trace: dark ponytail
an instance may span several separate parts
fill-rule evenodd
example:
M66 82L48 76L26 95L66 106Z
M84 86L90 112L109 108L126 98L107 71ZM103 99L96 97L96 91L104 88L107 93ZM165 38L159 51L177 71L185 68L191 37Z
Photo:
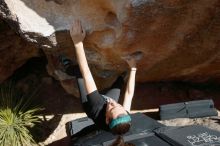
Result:
M133 144L129 143L125 143L123 137L122 136L118 136L117 139L109 146L136 146Z

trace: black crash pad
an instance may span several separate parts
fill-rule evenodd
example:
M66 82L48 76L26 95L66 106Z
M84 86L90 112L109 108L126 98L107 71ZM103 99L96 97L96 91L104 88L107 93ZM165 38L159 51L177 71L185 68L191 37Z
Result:
M109 132L108 132L101 130L94 130L94 129L90 131L89 130L85 133L81 134L79 138L79 133L84 130L85 132L85 128L91 127L94 125L93 124L90 119L86 121L86 118L82 118L80 119L74 120L68 123L67 122L68 128L67 133L69 130L69 133L74 140L73 141L73 146L84 146L91 145L89 146L96 145L104 145L105 142L109 142L114 140L114 139L118 137L114 135ZM129 131L124 135L124 139L128 141L133 139L134 141L135 137L134 139L135 135L138 140L139 136L143 136L143 134L152 134L154 135L146 135L146 137L155 141L157 138L152 132L154 130L161 127L164 127L164 125L149 117L145 115L140 113L135 113L137 114L131 114L132 124L132 125ZM144 138L140 137L141 140L141 138L143 139ZM84 128L82 127L85 126Z
M198 100L186 102L177 103L171 104L161 105L159 109L160 113L160 119L163 120L175 118L195 118L211 116L217 116L217 111L214 107L214 103L211 99L209 100Z
M157 136L153 133L141 133L137 134L133 134L125 136L123 136L124 141L126 141L126 142L134 144L136 146L171 146L171 145L162 139ZM101 144L103 145L100 146L108 146L112 144L115 139L113 140L107 141Z
M210 129L206 127L199 125L190 125L192 126L176 127L163 127L159 129L155 130L155 131L159 137L171 144L175 146L220 146L220 132L215 130Z
M159 123L155 120L141 113L131 114L132 122L132 126L130 130L123 136L125 142L129 142L134 144L137 146L220 146L220 132L218 131L212 130L203 126L197 125L186 126L180 127L169 127ZM94 126L91 120L85 118L81 118L70 122L66 125L69 125L69 129L66 131L79 131L71 136L76 138L72 142L72 146L109 146L117 137L117 135L114 135L109 132L103 131L104 130L91 129L82 135L78 136L78 133L89 127Z

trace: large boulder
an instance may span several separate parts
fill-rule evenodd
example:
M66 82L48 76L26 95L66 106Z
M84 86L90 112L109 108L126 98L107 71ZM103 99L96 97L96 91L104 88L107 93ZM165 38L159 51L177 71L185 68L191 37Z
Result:
M87 57L93 73L99 87L107 87L115 79L117 75L128 69L128 67L121 57L130 54L135 53L144 55L138 63L137 81L142 82L151 81L172 80L207 81L214 79L219 79L220 75L220 0L196 0L192 1L186 0L114 0L110 1L96 0L4 0L0 0L0 16L12 26L25 40L36 45L44 51L48 59L48 72L52 75L63 81L62 73L59 73L59 66L56 58L61 54L65 54L74 61L75 59L74 47L69 34L69 29L73 19L80 19L87 33L84 43Z
M24 64L25 64L27 60L33 57L35 57L40 56L39 49L35 49L37 48L32 44L26 41L25 41L12 30L4 21L0 20L0 83L9 77L14 73L14 71L20 67Z

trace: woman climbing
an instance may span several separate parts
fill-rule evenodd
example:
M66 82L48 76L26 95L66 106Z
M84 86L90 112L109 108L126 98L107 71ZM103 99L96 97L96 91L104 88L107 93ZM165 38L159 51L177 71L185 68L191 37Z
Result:
M61 61L65 68L65 72L69 75L76 77L80 93L80 98L84 109L88 117L92 119L97 126L98 127L105 130L109 130L113 133L118 134L122 134L126 133L129 129L131 125L131 118L129 114L131 106L132 99L134 94L136 69L136 60L133 56L128 56L124 58L128 64L130 68L128 80L124 96L124 100L122 105L119 104L118 101L120 94L121 88L124 82L124 78L120 75L112 86L110 90L104 95L100 94L97 88L94 80L88 65L83 45L83 41L86 34L79 20L74 21L70 31L71 38L74 43L77 60L79 65L75 67L71 62L71 60L64 57L62 57Z

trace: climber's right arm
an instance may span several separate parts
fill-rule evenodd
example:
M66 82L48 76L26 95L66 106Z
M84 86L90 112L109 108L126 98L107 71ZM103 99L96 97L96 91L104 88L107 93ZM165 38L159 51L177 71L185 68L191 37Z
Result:
M83 29L79 20L75 20L77 21L74 21L72 26L70 30L70 34L72 39L73 40L76 52L77 60L79 64L80 70L84 79L85 86L87 91L87 94L89 94L93 92L98 89L97 88L96 85L90 70L88 64L85 53L82 40L83 41L85 37L85 31Z

